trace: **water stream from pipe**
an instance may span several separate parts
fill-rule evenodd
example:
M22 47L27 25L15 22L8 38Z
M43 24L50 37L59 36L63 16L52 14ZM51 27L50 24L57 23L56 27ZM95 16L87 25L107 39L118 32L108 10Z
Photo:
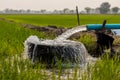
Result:
M41 40L36 36L32 36L28 37L24 44L25 46L25 50L27 54L27 55L31 55L31 53L33 54L34 52L29 53L28 48L28 47L32 47L28 45L28 43L32 43L36 45L35 46L37 45L42 46L40 45L51 46L47 48L49 48L49 50L45 48L45 53L46 52L52 54L50 53L55 53L55 55L63 54L61 55L65 58L63 59L68 59L70 61L74 63L75 61L75 63L79 63L80 65L84 65L89 61L94 59L90 56L89 56L85 47L81 42L79 42L68 40L66 39L68 38L72 35L78 32L82 31L86 31L87 29L88 28L84 27L79 26L68 30L59 36L57 37L53 40ZM65 46L63 47L61 49L61 46ZM41 50L41 48L40 48L38 52ZM42 48L42 50L43 52L44 48ZM36 53L38 54L40 53Z
M87 29L87 28L82 26L79 26L75 27L71 29L68 30L56 38L55 39L55 40L60 41L61 40L65 40L71 36L72 35L78 32L82 31L86 31Z

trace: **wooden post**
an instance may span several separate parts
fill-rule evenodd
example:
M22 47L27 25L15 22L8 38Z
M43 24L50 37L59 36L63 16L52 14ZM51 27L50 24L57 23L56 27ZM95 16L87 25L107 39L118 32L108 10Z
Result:
M79 18L78 7L76 5L76 10L77 18L78 26L80 26L80 22Z
M102 26L102 30L105 30L105 27L107 20L104 20Z

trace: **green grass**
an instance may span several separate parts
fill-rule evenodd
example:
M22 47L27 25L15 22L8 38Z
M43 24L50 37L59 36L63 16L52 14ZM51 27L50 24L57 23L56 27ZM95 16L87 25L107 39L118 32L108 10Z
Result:
M23 51L23 46L24 48L23 43L27 38L28 36L32 35L36 35L41 38L46 38L44 37L49 38L51 38L46 35L44 34L46 33L34 31L32 30L26 29L17 24L13 23L9 23L4 21L0 21L0 55L3 56L8 56L10 53L10 55L15 54L21 54Z
M26 39L31 35L36 35L40 38L51 38L50 36L48 37L45 33L41 32L34 31L24 28L23 27L19 25L14 23L10 23L5 21L1 21L0 19L0 58L1 56L0 61L0 80L34 80L32 79L36 80L41 79L39 80L43 79L43 80L47 78L49 78L42 72L40 72L44 70L44 68L43 66L41 70L41 67L37 66L36 67L38 68L33 69L32 65L31 64L28 60L24 60L22 56L23 56L24 47L23 44Z
M65 27L63 26L68 27L76 26L76 21L73 20L75 20L75 16L71 15L1 15L1 17L6 18L10 20L13 20L17 22L31 24L42 26L55 25L60 26L58 27L62 26Z
M37 64L34 68L29 60L24 60L22 56L22 54L24 50L23 42L25 41L28 36L32 35L36 35L40 38L48 38L50 39L55 38L51 35L52 36L48 36L44 33L31 30L24 28L20 25L18 23L24 23L38 25L44 26L48 25L52 25L68 27L72 27L76 26L76 16L74 15L0 15L0 18L5 18L7 19L16 21L17 23L12 23L7 21L1 20L0 21L0 80L58 80L62 80L61 76L67 75L66 76L68 77L65 79L70 80L76 80L80 79L80 76L81 72L80 72L78 67L72 69L74 73L69 74L68 72L65 73L63 68L60 66L57 67L59 68L54 68L50 70L45 68L44 66L39 66L42 64ZM108 58L106 55L102 60L98 60L95 64L94 66L88 65L87 69L83 75L82 76L81 80L120 80L120 60L116 57L112 59L108 59ZM81 24L96 23L101 23L104 19L108 19L108 23L120 23L119 20L120 16L118 15L82 15L80 16L81 20ZM88 44L94 43L94 39L88 35L84 36L77 40L83 42L90 50L91 45ZM45 71L49 71L52 73L50 74L49 74ZM56 78L56 74L59 77L57 78Z
M81 42L85 45L85 46L88 52L93 51L95 51L96 45L95 47L96 43L96 40L94 36L91 36L91 34L87 34L83 35L81 34L79 39L77 40Z
M108 56L107 52L105 56L103 56L102 60L96 62L94 66L92 68L91 65L88 65L86 73L83 75L83 80L120 80L120 61L118 57L117 59L117 55L116 57L115 55L113 59L109 59Z
M73 27L77 26L77 22L76 15L28 15L22 14L24 15L19 15L15 14L17 15L0 15L0 18L5 18L10 20L14 20L14 21L22 23L31 24L42 26L55 25L59 27ZM95 24L99 24L97 23L101 24L103 21L104 20L106 19L107 21L107 23L120 23L120 19L119 21L120 15L80 15L80 23L81 25L92 24L90 23Z

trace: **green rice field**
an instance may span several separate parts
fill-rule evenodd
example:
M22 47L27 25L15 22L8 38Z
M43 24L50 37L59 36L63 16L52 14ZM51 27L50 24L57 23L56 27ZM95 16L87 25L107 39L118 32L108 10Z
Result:
M28 15L26 15L22 14L24 15L19 15L15 14L17 15L0 15L0 18L4 18L15 21L21 23L32 24L40 26L57 25L55 26L62 27L75 27L77 26L77 22L76 15L33 15L35 14L31 15L26 14ZM81 25L92 24L90 23L95 24L102 24L103 20L105 20L106 18L107 22L108 23L120 23L120 19L119 21L120 15L80 15L80 23Z
M24 46L23 44L26 39L31 35L36 35L40 38L47 39L52 39L55 37L53 36L47 36L45 33L31 30L23 27L20 23L23 24L30 24L34 25L43 26L54 25L58 27L62 27L69 28L77 26L77 24L76 15L29 15L25 14L19 15L18 14L10 15L1 14L0 17L0 80L120 80L120 61L118 57L116 55L114 58L110 59L109 60L108 55L104 55L106 56L102 57L102 60L98 60L95 64L95 65L88 64L86 69L83 74L83 72L80 68L76 67L71 69L72 68L65 69L61 67L61 65L57 66L59 67L51 68L49 69L39 63L35 65L34 69L32 65L32 64L28 59L24 59L23 56ZM80 21L81 25L84 25L94 23L94 24L98 23L100 24L101 23L106 19L108 23L120 23L120 15L80 15ZM83 42L88 45L92 42L92 38L88 36L77 40L79 41L83 41ZM72 70L72 73L69 72L69 70Z

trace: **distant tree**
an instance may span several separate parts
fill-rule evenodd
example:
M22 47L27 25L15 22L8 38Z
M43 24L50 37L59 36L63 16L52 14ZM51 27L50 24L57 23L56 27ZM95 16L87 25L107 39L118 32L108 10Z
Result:
M7 8L3 11L5 11L5 13L9 13L9 8Z
M13 10L15 14L16 12L16 14L19 13L19 10Z
M59 11L55 9L53 12L53 13L57 13L58 15Z
M27 9L27 13L30 13L32 11L29 9Z
M64 8L63 11L64 13L68 13L66 12L70 10L68 8Z
M20 8L19 13L24 13L26 11L22 9L21 10Z
M119 9L119 7L113 7L112 10L113 13L118 13Z
M70 10L70 13L73 14L75 13L75 10Z
M46 9L43 9L39 12L44 13L46 12Z
M97 14L100 14L100 8L98 7L95 8Z
M103 14L105 14L109 12L110 10L110 6L111 6L108 2L103 2L100 6L99 10L100 8L100 13Z
M9 9L9 13L14 13L14 10L13 9Z
M90 12L91 8L90 7L86 7L85 9L88 15Z

